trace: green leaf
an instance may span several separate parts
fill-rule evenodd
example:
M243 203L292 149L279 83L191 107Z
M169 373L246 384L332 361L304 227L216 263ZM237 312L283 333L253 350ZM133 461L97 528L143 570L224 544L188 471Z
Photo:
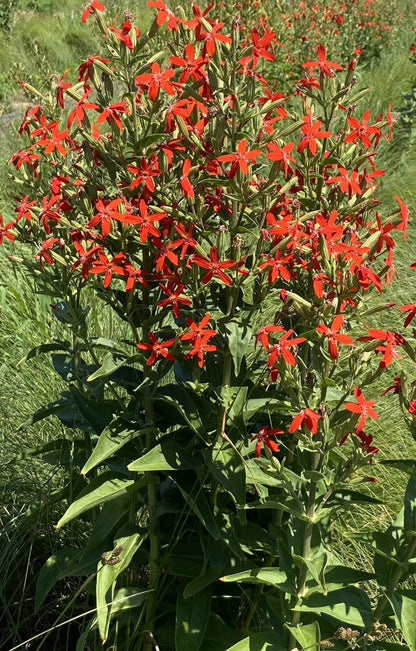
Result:
M70 345L68 341L62 342L61 340L56 342L46 343L37 346L30 350L20 363L27 361L35 357L48 352L59 351L63 351L70 352Z
M383 501L369 495L361 492L348 489L337 489L331 496L326 504L331 506L335 504L333 503L344 505L360 503L381 504L383 503Z
M208 469L223 487L227 491L231 494L237 505L245 505L245 469L243 463L234 450L215 447L214 449L206 449L201 452Z
M292 409L292 404L288 401L280 400L275 398L271 398L266 395L263 397L250 399L246 402L244 415L247 423L247 421L258 413L270 413L277 411L280 413L289 413Z
M320 651L320 643L321 639L319 625L317 621L315 621L309 624L301 626L289 626L287 627L291 634L295 639L298 644L300 644L300 648L310 651Z
M387 593L387 597L393 609L396 622L404 637L411 651L416 651L416 601L392 591Z
M183 595L187 598L192 596L212 583L218 580L223 573L230 559L230 554L226 545L222 540L218 541L209 538L204 545L204 563L201 571L198 576L189 582L184 588Z
M191 390L184 386L170 385L163 386L163 394L156 397L157 401L166 403L181 416L181 421L187 423L191 430L195 433L206 443L210 443L201 415L202 411L196 403L198 397L191 394Z
M92 469L110 457L127 443L135 438L139 436L145 436L148 431L155 431L155 428L136 429L132 427L126 428L126 422L122 419L116 418L103 430L97 442L91 455L80 472L85 475Z
M246 524L236 523L235 528L236 534L241 544L247 546L248 550L250 553L254 550L258 550L275 556L279 555L278 550L277 541L275 537L258 524L255 523L248 520Z
M271 585L278 589L292 594L296 594L296 588L292 581L285 572L273 567L266 567L262 568L258 568L250 569L230 575L223 576L220 580L227 583L232 582L241 582L243 583Z
M101 377L107 377L115 370L119 368L125 364L125 359L122 363L114 361L113 352L108 352L104 357L103 361L100 367L86 379L90 382L95 380Z
M206 632L200 651L225 651L229 646L235 642L236 638L235 630L229 626L227 626L221 618L216 614L211 612L210 615Z
M349 585L355 583L372 580L375 578L375 573L348 567L343 565L329 565L326 569L325 574L327 583L330 584Z
M226 651L276 651L282 649L281 645L282 641L281 637L275 632L270 630L270 631L261 632L252 634L227 649Z
M328 558L328 554L324 551L319 555L316 556L312 559L308 559L298 555L293 555L293 560L296 562L305 564L310 573L317 584L321 586L324 595L327 593L327 588L325 582L325 570Z
M231 427L236 428L239 433L241 438L245 436L246 432L244 413L247 400L246 399L248 387L244 386L226 386L221 388L221 399L222 403L226 409L227 415L227 426L226 428L229 434L231 431Z
M19 430L23 428L31 425L51 415L56 414L61 411L69 407L73 404L70 400L64 399L59 399L43 406L31 415L23 424L19 426Z
M40 570L36 586L34 609L35 613L38 612L48 594L57 581L67 576L73 566L75 561L80 557L82 550L76 548L64 547L48 558Z
M75 651L85 651L85 648L87 648L87 642L88 636L92 630L96 627L97 622L97 618L93 617L88 623L86 627L78 639L77 642Z
M146 596L150 592L147 590L142 590L130 584L129 586L123 587L115 591L113 603L111 605L111 613L110 615L111 619L115 616L122 614L126 611L134 608L135 609L142 605Z
M112 611L112 604L114 600L115 587L117 578L120 573L127 568L135 552L136 552L142 541L140 534L134 534L127 537L121 538L115 541L115 545L121 548L120 552L115 556L120 561L115 564L103 564L99 563L97 570L96 587L96 598L97 616L99 632L103 643L107 640ZM107 556L112 556L110 551Z
M377 650L390 651L411 651L409 646L405 644L390 642L382 640L376 643L377 646L371 648L376 648Z
M125 475L111 471L108 471L93 479L85 489L81 491L77 498L70 506L55 526L59 528L81 514L101 504L132 492L145 483L144 480L137 481L126 479Z
M367 595L364 591L354 586L348 586L335 590L331 591L326 595L318 593L313 593L301 600L295 605L294 610L304 612L317 612L328 615L349 626L364 627L370 624L372 620L371 604Z
M219 540L221 537L221 533L215 520L212 508L205 495L197 483L175 474L172 478L186 501L190 508L213 537L214 539Z
M403 527L404 531L416 531L416 478L414 475L409 478L406 489L405 493L404 502L404 514Z
M85 420L97 435L100 435L103 430L107 427L113 418L115 413L119 408L118 402L114 400L104 400L100 401L95 399L89 399L78 390L75 386L71 385L69 389L74 402L80 413Z
M176 615L175 638L175 648L184 651L199 651L201 645L206 631L210 614L211 594L211 585L195 594L192 598L186 598L179 591L177 599Z
M404 472L409 475L414 475L416 470L416 459L393 459L389 460L380 460L379 463L392 467L396 468Z
M197 459L175 441L170 439L165 439L140 458L132 462L128 466L128 470L141 472L152 471L167 471L189 469L193 468L197 469L200 465Z
M220 331L227 338L228 346L234 365L234 373L236 377L239 373L242 361L252 341L252 330L245 324L241 324L236 321L229 321L226 323L220 324Z

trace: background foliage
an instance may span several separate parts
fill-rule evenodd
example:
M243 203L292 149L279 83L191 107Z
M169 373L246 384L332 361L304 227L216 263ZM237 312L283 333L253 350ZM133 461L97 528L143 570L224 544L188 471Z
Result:
M4 535L7 542L3 559L5 570L2 574L6 622L4 627L6 644L10 644L10 629L15 644L27 638L33 629L33 589L35 578L45 559L63 543L52 527L58 517L51 500L43 508L31 507L30 522L21 510L27 505L28 492L41 505L45 495L62 485L63 477L51 456L49 470L45 472L45 465L32 460L14 465L16 477L11 490L9 479L12 465L5 468L4 519ZM34 345L45 338L45 330L51 328L59 337L59 324L51 317L47 299L35 296L31 287L27 285L18 267L14 276L3 276L4 301L2 325L4 341L3 373L5 397L2 417L6 425L3 436L5 445L3 453L7 459L26 447L20 434L16 437L16 414L21 414L22 396L27 395L26 410L28 414L42 402L38 393L34 397L32 388L34 383L45 386L45 398L53 391L59 392L60 385L55 376L39 358L15 368L12 362L16 362ZM75 32L66 32L69 23L58 17L46 30L44 17L53 12L53 5L40 2L28 9L43 12L41 20L35 15L29 24L17 12L9 18L15 20L14 27L33 35L38 20L39 35L28 43L29 58L38 62L33 71L19 69L5 78L3 95L5 110L20 104L21 95L10 93L11 77L20 75L35 84L48 78L52 72L61 73L75 57L84 53L87 32L79 28L78 6L72 20ZM372 89L370 97L376 114L386 110L386 97L390 97L397 111L409 101L400 94L409 92L413 80L414 68L406 52L413 35L404 29L399 37L407 46L394 55L378 47L379 62L367 61L367 68L359 68L357 72L360 83L368 84ZM414 160L411 146L413 121L407 107L406 119L396 125L396 151L385 153L385 166L393 171L385 181L386 197L392 185L403 198L411 201L414 196ZM59 586L45 605L39 626L43 630L53 623L57 615L65 607L64 592L74 593L78 585L75 579L69 579L67 584ZM50 425L24 428L25 438L38 442L41 437L46 441L56 436L57 426L55 422ZM10 549L26 549L27 532L30 525L38 534L26 557L10 554ZM54 643L60 649L64 643L71 649L71 626L61 633L54 635ZM57 43L53 52L50 34L57 34L65 23L64 32L68 33L63 42L69 44L66 60L61 38ZM15 561L23 565L24 590L18 590L13 582L17 572ZM405 276L395 292L399 292L406 303L412 290ZM409 236L409 242L402 250L403 269L407 267L411 254L412 240ZM3 198L4 206L13 192L5 174ZM83 530L74 526L70 534L78 545L82 543ZM389 427L389 433L393 430L396 446L400 427L398 418ZM111 334L115 330L109 316L101 334ZM354 554L353 543L342 542L342 552ZM14 53L12 57L19 67L25 57ZM403 493L403 481L396 481L398 497ZM87 588L83 593L86 607L90 602ZM39 383L39 373L46 379ZM75 56L72 50L74 43L77 49ZM390 418L393 410L386 408ZM26 326L30 315L31 327ZM390 449L387 456L395 456ZM386 91L386 87L391 88L391 95ZM389 518L388 510L382 512ZM357 528L363 525L359 519ZM380 426L380 437L384 431Z

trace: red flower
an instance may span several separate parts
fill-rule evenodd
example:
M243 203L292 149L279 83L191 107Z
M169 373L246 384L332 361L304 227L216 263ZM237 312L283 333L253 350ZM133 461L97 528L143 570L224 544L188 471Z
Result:
M184 162L182 171L182 175L179 181L182 192L184 196L188 196L190 198L194 197L194 190L192 185L188 178L189 172L191 168L191 162L188 157Z
M319 418L321 418L320 414L308 408L304 408L294 417L291 424L288 429L291 434L305 425L309 431L313 434L317 433L318 429L318 422Z
M370 112L368 109L363 115L361 124L355 117L347 117L348 123L352 129L345 139L345 143L354 142L355 144L357 140L360 140L365 147L370 147L371 145L370 135L374 134L381 135L381 130L376 126L368 126L368 120L370 116Z
M277 278L282 277L284 280L289 281L291 277L290 271L287 268L284 263L290 262L292 258L292 255L282 256L281 252L279 249L274 256L269 256L267 260L259 265L259 270L262 270L267 267L270 267L268 275L268 281L271 285Z
M202 32L198 40L204 40L203 51L203 56L209 55L210 56L214 55L216 46L216 41L227 43L231 43L232 39L228 36L218 32L225 23L221 22L213 25L211 30L208 32Z
M153 7L159 10L156 19L157 24L162 25L165 21L169 30L173 29L178 30L178 23L184 23L184 20L174 15L172 11L168 8L163 0L149 0L145 3L150 7Z
M355 386L353 391L355 396L357 400L357 403L349 402L344 403L344 407L351 412L360 414L360 418L357 425L357 429L361 430L363 428L367 418L369 417L377 420L378 415L373 408L376 402L372 401L365 400L362 392L359 387Z
M269 332L275 332L282 331L285 329L281 326L270 324L262 327L258 330L257 335L255 341L255 346L257 346L257 343L260 341L262 348L269 348Z
M14 241L14 237L9 231L9 229L13 227L16 223L13 221L11 221L4 225L3 217L4 216L0 215L0 246L3 242L3 238L5 237L11 241Z
M249 55L240 59L239 62L243 67L247 67L252 57L252 63L251 68L253 69L257 66L258 60L260 57L270 61L275 60L275 57L268 49L275 39L275 33L267 28L266 29L262 37L259 36L258 30L254 27L252 30L251 35L252 49Z
M156 190L154 184L152 177L159 176L162 172L158 166L158 161L157 157L151 157L150 163L148 163L145 157L142 157L140 163L140 167L130 164L125 167L137 177L129 184L129 188L133 189L143 182L148 190L152 193Z
M144 200L142 198L139 202L139 215L128 212L122 213L114 212L111 216L126 224L140 224L139 234L140 240L142 243L147 241L149 234L150 234L156 237L160 237L160 231L154 226L154 222L160 221L166 214L165 212L159 212L151 214L148 213L148 208Z
M255 456L259 458L261 450L262 444L266 446L273 452L277 452L279 449L278 444L274 441L270 439L271 436L275 436L284 433L284 431L280 429L274 428L270 428L266 425L259 430L259 432L252 437L251 440L252 441L256 440L255 452Z
M261 150L253 150L247 151L247 139L242 139L238 144L236 153L220 155L217 160L221 162L232 162L232 166L228 175L231 180L234 176L239 168L243 174L248 174L248 164L254 159L261 154Z
M94 65L97 61L97 68L99 63L104 64L108 63L112 60L102 57L98 55L89 56L88 58L79 65L78 70L78 81L84 81L84 86L87 81L94 75Z
M289 172L293 175L293 169L289 166L289 161L296 162L294 158L289 154L292 149L295 143L290 142L281 147L272 142L267 144L268 152L266 158L273 161L281 161L281 165L284 169L284 175L286 178Z
M148 350L152 351L147 361L147 365L150 365L160 356L172 361L175 359L173 355L167 349L175 343L175 338L159 342L156 337L152 332L149 332L148 335L151 343L138 343L136 344L139 349Z
M126 19L122 24L121 29L115 27L111 25L107 27L116 35L116 39L123 43L128 49L133 50L134 46L130 36L130 33L133 27L132 23ZM137 36L140 36L140 32L137 28L133 28Z
M56 100L59 107L63 109L64 107L64 99L63 94L64 90L72 87L71 82L64 82L66 76L70 70L68 67L60 78L56 78L56 82L57 86L56 91Z
M407 304L399 307L398 309L402 311L410 313L406 316L406 318L404 322L404 327L407 327L412 320L416 315L416 303L411 303L413 304Z
M315 155L317 151L317 145L316 138L326 138L332 135L330 131L321 131L319 130L322 123L319 119L312 123L312 116L309 114L302 118L304 123L301 128L302 133L303 135L296 151L300 152L307 147L308 147L311 154Z
M194 53L195 54L193 45L189 43L185 46L184 53L184 58L176 56L170 56L169 59L173 65L179 66L183 68L183 70L179 78L180 83L186 82L190 75L196 81L206 79L206 73L202 68L207 62L206 58L199 57L195 59Z
M57 242L59 242L59 238L55 237L43 241L37 252L34 257L39 259L40 266L42 270L44 269L43 264L43 259L47 264L53 265L53 259L51 255L50 251L53 245Z
M403 230L403 242L406 238L407 227L409 219L409 209L400 198L396 195L393 196L399 203L400 207L400 211L399 213L401 218L401 222L396 226L396 230Z
M388 392L392 390L394 394L398 394L401 393L401 378L400 376L396 376L395 378L394 376L394 381L393 385L390 386L385 389L379 396L383 396Z
M174 316L178 318L180 317L180 304L188 306L192 306L192 300L180 295L185 288L185 284L179 283L175 289L173 282L169 282L167 287L159 283L160 288L168 297L159 301L157 304L158 307L171 306Z
M353 345L354 341L352 337L348 335L339 333L339 331L343 324L343 316L339 313L333 320L330 328L324 324L319 324L316 328L317 331L328 338L328 343L329 353L332 359L337 359L338 355L337 342Z
M81 18L81 22L86 22L88 15L94 11L100 11L100 12L104 11L104 5L100 2L97 0L90 0L87 5L82 14Z
M186 318L187 325L190 329L190 332L186 332L180 336L180 341L188 341L193 346L192 350L186 353L184 357L187 359L195 355L197 355L198 365L201 369L203 365L203 352L211 352L217 349L216 345L210 344L207 343L209 339L217 334L215 330L204 327L208 324L210 318L210 314L206 314L202 319L199 324L195 323L191 318Z
M98 124L102 123L106 121L111 125L112 123L116 125L120 131L122 128L122 124L119 113L130 113L130 110L126 101L114 103L104 108L97 119L96 123Z
M45 154L48 154L52 152L56 149L63 157L67 153L65 148L62 143L62 140L65 140L69 134L67 130L60 132L57 124L53 122L50 126L50 132L47 136L46 134L40 139L36 143L36 144L44 147Z
M81 273L83 278L87 280L90 267L91 267L93 255L103 248L99 245L95 245L88 250L85 250L81 243L75 239L73 241L73 245L77 252L79 256L78 260L71 266L71 271L73 271L79 266L81 266Z
M342 66L336 63L332 62L326 60L326 51L324 46L321 43L317 48L318 57L318 61L307 62L302 64L302 67L311 68L318 68L320 72L320 75L325 76L333 77L334 73L332 72L331 68L338 70L343 70Z
M233 280L221 270L230 268L236 265L236 261L232 260L229 260L218 262L218 255L215 246L212 246L210 250L209 260L199 255L193 256L193 262L198 266L209 270L202 276L202 283L205 284L209 282L215 275L226 284L231 285Z
M116 210L117 206L122 202L122 198L117 198L109 202L105 203L101 200L98 200L96 204L96 214L88 221L88 228L92 228L101 223L101 229L102 235L107 236L110 232L112 218L120 217L121 213Z
M268 351L268 356L267 365L269 368L273 367L280 356L283 358L286 363L292 366L296 364L295 359L289 348L305 341L305 337L297 337L292 339L288 339L294 330L290 329L283 334L279 341L272 346Z
M368 329L368 336L359 337L358 341L367 341L376 340L385 341L385 344L381 344L375 347L375 352L382 352L383 356L379 364L379 368L385 368L392 362L394 358L401 358L396 349L396 346L405 344L406 343L403 337L399 334L395 332L378 329Z
M412 399L414 400L411 400L408 406L408 410L410 414L412 414L415 419L416 417L416 399Z
M85 109L98 109L99 107L97 104L85 101L92 89L88 89L76 104L69 114L67 120L67 127L71 128L74 119L81 128L85 115Z
M338 166L339 176L332 177L326 180L327 184L338 182L340 183L340 188L341 192L348 192L349 198L351 198L354 193L362 194L362 191L357 181L358 174L358 170L354 169L349 177L347 170L343 166Z
M354 434L359 438L361 448L365 453L373 455L377 453L379 450L378 448L372 445L371 446L373 439L372 435L368 435L362 430L358 428L354 428ZM345 442L349 435L349 432L343 436L339 442L340 447ZM372 459L370 459L369 462L372 463Z
M178 87L178 83L169 81L176 73L172 70L166 70L162 71L158 63L156 62L151 64L151 73L144 73L135 77L135 84L139 87L147 87L150 101L155 101L158 96L161 87L168 95L175 95L175 86Z

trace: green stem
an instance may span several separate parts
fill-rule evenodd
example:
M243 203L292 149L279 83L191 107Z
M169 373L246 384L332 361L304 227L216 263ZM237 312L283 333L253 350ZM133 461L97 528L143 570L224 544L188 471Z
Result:
M246 637L249 633L251 622L258 607L258 603L264 591L264 585L256 585L252 592L251 601L242 615L240 629L242 638ZM281 525L281 523L283 512L276 509L273 513L273 525L277 527ZM270 554L265 559L263 567L271 567L276 559L276 555Z
M142 651L152 651L154 647L152 631L153 631L158 597L157 585L159 578L159 559L160 551L159 520L153 515L158 502L158 484L153 481L156 474L152 472L146 472L149 482L147 486L147 503L149 522L149 530L148 534L149 544L149 594L146 605L145 628L147 632ZM145 421L149 427L146 436L146 450L153 449L155 442L155 436L153 427L155 419L153 400L153 388L151 384L146 389L146 395L144 403ZM143 311L146 323L150 309L150 296L148 288L143 288ZM151 262L147 248L143 254L143 269L149 270ZM150 327L146 324L143 328L143 341L149 341ZM147 365L144 370L145 376L150 374L150 369Z
M311 480L306 514L308 519L305 525L302 550L302 556L305 560L310 558L312 536L313 532L317 486L317 482ZM307 565L303 562L299 571L297 586L297 597L300 598L304 597L307 591L306 585L307 571ZM296 626L300 623L301 615L301 611L294 611L291 622L292 626ZM311 468L316 469L319 464L319 454L313 454ZM291 634L289 651L294 651L296 647L296 641Z
M410 560L416 547L416 536L413 535L406 549L401 562L398 563L396 568L387 587L386 592L394 590L400 581L407 568L408 561ZM374 621L379 620L388 601L385 593L378 600L374 613Z

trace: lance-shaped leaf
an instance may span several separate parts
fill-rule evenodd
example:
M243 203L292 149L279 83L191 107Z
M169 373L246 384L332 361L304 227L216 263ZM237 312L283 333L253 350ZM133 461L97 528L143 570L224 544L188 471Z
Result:
M410 651L416 651L416 601L406 596L401 595L396 592L391 591L387 595L389 601L393 609L396 622L404 637L409 647Z
M190 509L198 518L215 540L221 539L221 533L216 522L212 508L205 495L198 484L176 473L171 477L179 489Z
M111 552L106 555L111 559L117 562L103 564L100 562L97 569L96 590L96 599L98 627L103 644L108 637L108 633L111 620L112 606L114 599L116 581L119 574L127 568L134 554L142 542L142 537L138 534L134 534L130 536L118 539L115 543L115 549L118 548L116 553L112 554Z
M164 413L164 416L173 418L174 413L176 417L174 422L186 423L191 429L195 433L206 443L210 443L202 418L201 401L197 405L198 396L192 394L192 390L183 386L169 385L163 386L163 394L157 397L155 406L158 410L160 403L165 403L170 406L169 414Z
M199 651L206 631L210 615L211 593L211 585L208 585L192 597L186 598L179 591L177 600L176 615L175 638L175 648L184 651Z
M284 641L280 635L277 632L269 630L263 632L253 633L227 649L226 651L276 651L284 648Z
M278 589L292 594L296 594L296 588L292 580L285 572L273 567L260 568L248 569L244 571L224 576L220 580L224 582L237 582L255 584L271 585Z
M298 555L293 556L294 561L298 563L305 564L311 575L316 582L321 587L323 594L327 594L327 587L325 581L325 570L328 558L328 554L324 551L319 555L315 556L312 560Z
M119 407L117 401L113 400L99 400L89 399L84 395L74 386L70 386L70 393L77 408L84 419L97 435L100 435L103 430L106 428L113 418L113 414Z
M416 532L416 476L414 475L409 478L405 493L404 502L404 516L403 527L405 531Z
M300 649L304 649L310 651L319 651L321 638L319 625L317 621L312 622L312 623L301 626L289 626L287 627L293 637L300 646Z
M95 478L91 482L85 489L81 491L77 498L69 507L55 527L59 528L81 514L101 504L118 498L132 492L141 486L146 485L152 478L146 477L138 481L127 479L125 475L111 471L108 471Z
M252 330L246 325L233 320L220 324L220 331L226 338L234 366L234 373L236 377L239 373L242 361L252 341Z
M140 458L134 461L128 465L128 470L132 471L145 472L167 471L188 469L192 468L197 469L200 465L196 458L192 456L189 452L173 440L166 439L152 449Z
M91 455L81 470L82 474L87 474L93 468L102 463L114 454L128 442L139 436L145 436L147 432L156 431L155 428L150 428L139 429L132 427L126 427L126 422L122 419L116 418L102 432L95 446Z
M354 586L348 586L336 590L330 591L325 595L318 593L313 593L307 596L296 604L293 610L304 612L317 612L328 615L347 625L357 627L364 627L371 624L372 618L372 613L370 601L366 593L362 590Z
M48 559L40 570L36 586L35 601L34 609L37 613L48 594L57 581L71 574L71 569L73 570L76 562L82 554L82 549L65 547L60 549Z
M208 469L223 487L227 491L231 494L237 504L241 505L245 505L245 469L243 463L234 450L226 450L217 447L212 450L208 449L202 451L203 458Z

